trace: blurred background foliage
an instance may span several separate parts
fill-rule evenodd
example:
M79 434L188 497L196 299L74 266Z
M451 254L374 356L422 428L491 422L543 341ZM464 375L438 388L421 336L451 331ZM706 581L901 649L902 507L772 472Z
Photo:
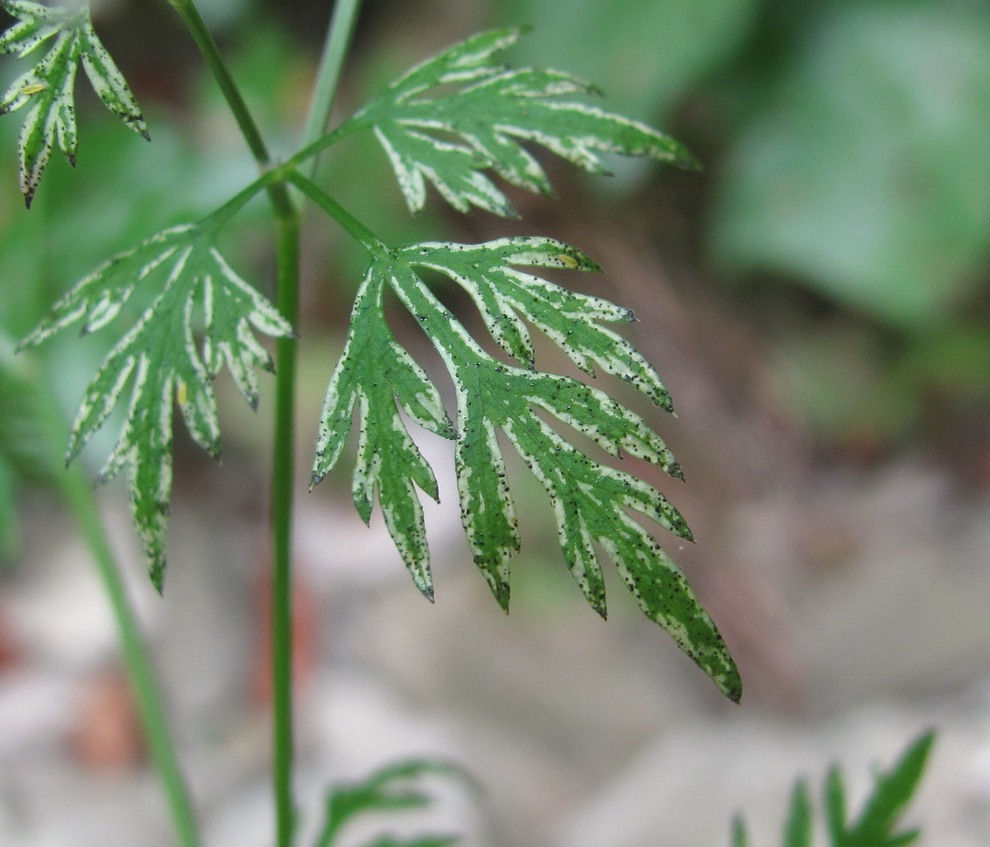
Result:
M772 365L794 412L820 444L875 455L902 444L956 431L951 419L986 420L990 395L987 264L990 221L990 6L965 0L791 3L766 0L630 2L617 4L500 0L500 19L532 21L540 34L526 42L525 60L581 70L629 110L668 129L697 151L705 165L698 202L684 208L698 249L692 258L705 284L738 306L773 348ZM986 426L966 434L967 448L986 441ZM648 175L659 192L674 175Z
M487 26L521 22L536 29L519 47L512 61L559 67L599 83L615 107L665 128L695 151L706 167L700 176L616 164L616 178L604 184L565 176L598 204L597 216L646 220L665 260L751 332L767 352L765 364L793 421L830 460L874 461L910 444L952 460L973 481L990 485L990 143L990 7L976 0L829 0L807 5L777 0L462 0L456 3L368 0L341 106L348 109L426 52ZM153 144L143 144L105 118L90 92L79 95L83 126L77 171L55 160L31 213L25 213L16 188L15 141L20 115L0 119L0 332L9 340L24 334L58 294L105 257L172 223L205 213L253 176L252 166L228 114L167 6L116 0L98 6L97 27L132 83L149 119ZM203 0L203 5L275 150L293 149L330 4L316 1ZM356 213L395 242L436 236L439 203L411 222L375 145L351 139L336 152L323 177ZM363 257L346 239L315 226L307 260L312 277L328 281L309 293L306 323L341 331ZM42 354L68 416L110 339L100 336L80 344L56 344ZM263 286L270 280L265 208L260 203L229 236L242 250L238 269ZM22 451L3 427L0 448L0 523L10 527L15 493L23 483ZM472 218L444 224L468 236L485 225ZM15 532L0 532L0 555L13 552ZM4 342L1 389L7 391L9 341ZM2 81L20 72L16 60L0 64ZM4 396L3 418L21 410Z

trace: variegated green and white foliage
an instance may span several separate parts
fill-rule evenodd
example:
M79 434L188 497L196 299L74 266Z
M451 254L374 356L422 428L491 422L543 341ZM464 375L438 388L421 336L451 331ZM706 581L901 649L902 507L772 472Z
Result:
M584 102L598 91L586 82L559 71L528 68L514 69L492 62L492 57L517 41L523 30L505 29L482 33L454 46L411 70L351 118L351 122L371 127L387 153L408 206L414 212L424 207L428 180L455 209L465 213L473 206L504 216L516 215L506 195L482 172L488 168L513 185L536 193L550 194L551 184L539 162L522 146L523 141L540 145L587 171L603 174L602 152L649 158L661 162L693 167L695 161L678 142L646 125Z
M683 518L660 492L631 473L597 462L561 435L569 425L615 457L626 454L652 462L677 479L682 471L659 436L635 413L580 381L537 371L529 325L546 334L589 376L601 371L627 381L661 408L672 410L670 396L652 367L624 338L601 324L632 320L631 312L604 300L571 292L519 268L599 269L576 248L548 238L508 238L477 245L426 243L391 251L372 238L364 240L373 257L356 302L349 337L327 392L312 478L315 485L338 460L358 409L359 448L353 486L355 503L367 521L375 486L387 525L419 589L432 598L428 553L417 487L436 499L436 481L413 443L395 404L431 432L451 434L434 385L396 344L383 319L382 300L385 287L391 287L437 347L455 384L456 404L455 465L463 526L475 561L503 609L509 603L509 557L519 548L519 534L498 432L504 435L545 488L553 504L564 560L589 603L604 617L606 605L599 550L612 560L647 616L662 625L732 700L741 695L740 676L717 628L695 597L680 570L639 519L643 519L690 541L692 535ZM484 171L492 171L514 186L545 195L552 189L544 170L523 143L539 145L590 172L605 171L600 153L620 153L693 168L695 161L680 144L649 126L587 104L594 87L560 71L509 68L491 60L521 37L521 29L505 29L478 34L412 69L343 125L341 133L369 127L384 147L411 212L425 204L427 181L459 212L478 207L505 217L516 214L510 202ZM518 364L512 366L486 353L423 283L423 270L442 274L468 291L498 346ZM403 374L401 382L391 386L380 365L389 374ZM566 427L550 426L547 415Z
M338 462L356 419L358 448L352 488L357 510L368 522L377 497L388 529L419 590L432 599L433 589L420 492L438 498L437 480L409 432L407 420L453 441L462 521L473 558L502 608L509 604L509 560L521 543L501 445L510 443L550 496L566 564L589 603L603 616L606 610L601 554L611 560L647 616L662 625L728 697L740 698L739 674L719 632L690 589L683 574L646 527L651 524L689 541L692 536L683 518L658 490L631 473L588 455L562 434L572 428L616 458L627 455L651 462L677 479L682 472L662 440L639 415L579 380L538 371L531 327L544 333L586 374L606 373L629 383L660 408L671 410L671 398L651 365L621 336L605 325L632 320L629 311L599 298L571 292L525 269L599 270L583 252L548 237L507 238L476 245L429 242L396 249L388 247L300 172L309 157L356 130L372 129L387 149L410 209L424 205L426 179L457 209L482 208L505 216L514 213L508 200L483 171L491 170L514 185L544 194L551 190L546 175L522 142L538 144L590 171L602 171L601 152L618 152L689 166L694 162L676 142L644 125L586 104L591 86L555 71L513 70L489 63L492 55L514 43L520 31L502 30L475 36L417 67L325 138L270 171L201 223L168 229L106 263L72 289L25 343L37 343L76 321L91 332L114 319L139 285L161 284L153 302L107 357L85 393L66 455L74 458L131 386L126 422L100 476L107 478L129 467L134 516L156 586L162 586L170 486L173 403L177 400L193 438L211 453L217 452L219 427L211 381L225 360L249 403L257 403L256 370L272 363L249 329L284 338L292 331L276 310L230 268L214 247L217 232L248 199L280 178L300 189L366 247L372 257L354 305L347 341L327 390L311 481L316 485ZM455 386L456 418L451 423L437 387L391 333L383 313L388 290L410 311L440 353ZM486 352L424 283L424 274L444 276L470 294L507 362Z
M115 319L140 286L153 300L107 356L86 391L74 423L65 457L70 463L104 422L129 388L130 394L126 419L115 446L100 472L100 480L108 480L125 467L129 468L132 511L155 587L162 590L166 558L166 538L172 477L172 428L174 403L178 403L190 434L211 455L220 456L220 429L212 381L226 363L241 393L254 409L258 404L257 368L274 371L273 359L253 335L253 330L275 337L292 336L293 329L268 301L237 274L213 246L215 232L196 225L184 225L161 231L129 252L115 256L78 283L54 305L52 315L24 340L23 345L39 344L60 330L82 321L82 334L93 332Z
M32 69L17 78L0 98L0 114L11 112L31 103L19 136L20 185L26 204L30 206L56 143L70 164L75 165L78 145L74 92L76 73L80 60L98 96L107 108L133 130L147 139L149 135L139 107L124 77L93 29L88 3L51 8L28 0L0 0L0 6L19 21L0 35L0 53L15 53L23 57L53 38L48 50Z
M593 609L606 615L605 585L597 546L611 559L646 615L664 627L681 647L733 699L740 697L740 679L717 628L695 597L680 569L632 512L683 539L693 538L684 518L657 489L628 472L605 465L578 449L544 418L548 416L589 437L611 456L631 455L654 463L677 479L682 472L662 440L641 417L600 391L572 378L537 371L526 321L544 331L575 363L590 374L600 370L623 378L660 406L670 410L670 397L653 368L625 339L599 323L632 320L630 312L602 299L573 293L520 268L566 268L592 272L598 267L579 250L549 238L508 238L481 244L423 243L396 250L375 250L355 304L349 335L326 395L312 479L316 485L338 461L357 409L359 443L353 488L355 503L367 521L376 487L386 524L419 589L432 598L427 542L416 486L436 499L437 483L407 431L396 405L426 429L455 439L456 474L462 521L473 557L501 607L509 608L509 558L519 549L520 537L498 432L502 432L546 490L554 507L561 549L570 572ZM385 288L391 288L436 346L454 383L457 408L456 430L450 426L436 387L391 336L382 309ZM487 353L429 289L422 277L423 269L439 273L465 288L479 305L493 336L518 365L509 364Z

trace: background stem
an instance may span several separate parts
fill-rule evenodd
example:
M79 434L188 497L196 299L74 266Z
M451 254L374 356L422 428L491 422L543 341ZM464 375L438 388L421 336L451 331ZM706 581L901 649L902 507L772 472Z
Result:
M272 164L269 152L255 121L228 68L211 33L202 18L193 0L168 0L182 19L205 61L224 97L255 160L262 171L266 171ZM296 213L284 183L274 182L266 187L277 216L292 216Z
M315 84L307 120L300 148L305 148L318 139L325 133L335 99L344 62L355 27L361 0L336 0ZM318 166L318 156L314 156L309 176L314 176Z
M54 477L96 565L117 626L123 655L152 761L161 779L179 844L183 847L200 847L201 843L191 797L179 766L164 711L162 698L117 562L110 545L98 511L92 487L78 466L74 465ZM53 398L38 391L38 413L45 431L45 438L54 454L60 455L67 436L64 423ZM52 385L51 380L39 380L37 384Z
M253 156L260 166L267 167L270 163L270 157L263 139L253 118L221 55L213 37L192 0L168 0L181 17L208 66L228 105Z

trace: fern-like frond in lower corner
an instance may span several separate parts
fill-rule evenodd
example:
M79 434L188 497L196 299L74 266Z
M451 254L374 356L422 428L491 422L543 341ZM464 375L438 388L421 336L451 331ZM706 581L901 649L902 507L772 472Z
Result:
M272 357L253 335L255 330L274 337L292 336L292 327L264 297L238 275L212 245L212 233L192 224L161 231L131 251L114 257L77 284L53 308L52 316L33 331L22 344L37 344L70 325L83 321L83 334L97 330L116 318L138 286L157 290L154 299L108 355L88 387L72 428L66 459L71 462L131 388L126 420L99 478L106 481L125 467L129 468L132 512L155 587L162 590L166 558L165 546L172 478L172 426L174 405L177 401L191 436L210 454L218 457L220 429L212 380L226 364L243 396L253 408L259 403L257 369L274 370Z
M826 827L830 847L903 847L916 841L920 834L918 830L897 831L897 824L918 787L935 739L935 733L929 730L912 742L890 769L875 773L873 788L864 802L859 817L847 821L846 789L841 772L835 764L829 769L825 791ZM789 811L783 833L783 847L813 847L813 813L806 780L798 780L792 793ZM736 817L733 827L733 847L749 847L748 835L741 817Z

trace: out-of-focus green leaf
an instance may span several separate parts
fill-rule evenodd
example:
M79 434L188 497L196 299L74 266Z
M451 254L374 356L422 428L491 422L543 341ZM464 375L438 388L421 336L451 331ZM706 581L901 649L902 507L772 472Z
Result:
M660 120L686 88L725 61L740 44L760 4L757 0L625 0L620 3L605 3L594 0L499 0L497 7L501 22L531 24L539 37L520 43L515 53L522 62L576 71L599 84L622 110Z
M784 842L787 847L811 847L812 841L812 815L807 783L803 780L799 780L795 785L791 800L790 808L784 831Z
M893 833L894 827L918 786L934 741L934 732L927 732L914 741L890 769L876 774L874 790L867 800L858 820L845 832L839 847L897 847L914 842L919 834L915 831Z
M40 387L34 368L35 362L28 357L15 358L13 341L0 332L0 561L15 559L19 549L20 537L17 509L18 489L22 482L48 483L61 471L57 456L53 455L47 437L47 428L42 419Z
M45 429L41 422L41 416L38 377L33 371L33 362L27 357L15 357L13 342L0 333L0 457L5 463L10 474L28 480L38 482L50 481L61 469L45 441Z
M419 759L386 765L362 782L334 786L328 794L326 801L326 819L316 842L316 847L336 847L341 833L352 821L378 814L416 811L428 808L435 800L420 787L423 780L431 776L452 779L470 785L474 784L469 775L459 767L448 763ZM423 834L407 839L386 834L366 843L366 847L447 847L458 842L460 838L450 835Z
M847 809L845 787L838 767L833 765L829 769L826 779L824 795L827 830L831 839L834 843L839 840L845 827Z
M725 264L737 270L772 270L800 280L835 299L895 325L914 329L942 318L972 289L990 245L990 9L980 4L903 3L841 4L813 30L767 99L765 108L748 125L725 167L712 234L714 250Z
M3 9L19 20L0 36L0 52L27 55L49 39L54 39L47 52L32 69L18 77L0 98L0 115L30 104L19 140L21 190L26 202L30 206L56 143L70 163L75 166L78 143L74 92L77 67L81 63L96 93L105 106L130 128L148 140L149 136L143 116L126 81L93 29L88 4L82 4L53 8L25 0L2 0Z
M749 844L747 832L743 818L737 814L733 819L732 824L732 847L748 847Z
M16 494L14 474L4 457L0 453L0 565L15 558L20 550L20 535L16 504Z
M927 731L913 741L889 770L875 773L873 787L857 820L847 822L846 788L838 765L830 767L826 780L824 795L826 830L830 847L902 847L915 842L919 835L919 830L896 831L897 824L920 783L935 737L934 731ZM812 812L806 781L798 780L794 788L783 836L784 847L812 847ZM741 816L733 820L732 847L746 847L747 841L745 826Z
M977 322L958 321L949 327L917 338L902 358L896 364L892 378L906 391L913 391L914 399L919 402L934 389L940 393L964 401L989 402L990 398L990 337L986 327Z

